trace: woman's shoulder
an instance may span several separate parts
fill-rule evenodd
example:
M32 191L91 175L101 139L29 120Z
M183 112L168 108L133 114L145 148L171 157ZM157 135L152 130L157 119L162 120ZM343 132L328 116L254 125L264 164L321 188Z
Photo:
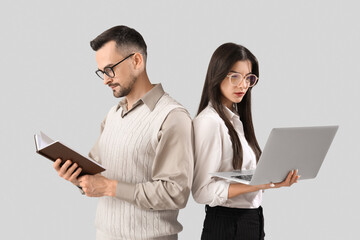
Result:
M223 121L215 110L211 105L209 105L201 111L193 120L194 127L195 127L200 124L202 125L206 124L205 125L217 126L221 125Z

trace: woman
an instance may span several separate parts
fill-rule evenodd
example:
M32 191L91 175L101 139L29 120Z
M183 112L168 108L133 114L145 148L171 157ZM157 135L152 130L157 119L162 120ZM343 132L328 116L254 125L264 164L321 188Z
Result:
M214 53L210 61L199 107L198 114L194 120L195 144L195 166L194 179L192 191L194 199L199 203L206 204L206 215L201 239L215 239L219 240L226 239L264 239L264 230L261 204L262 196L262 190L286 186L290 186L298 180L297 171L291 171L284 182L252 186L239 183L231 183L225 180L211 177L209 172L230 171L237 169L246 170L252 170L256 168L256 164L261 154L261 150L256 139L252 122L251 105L251 91L257 82L259 74L258 62L254 55L245 47L232 43L227 43L220 46Z

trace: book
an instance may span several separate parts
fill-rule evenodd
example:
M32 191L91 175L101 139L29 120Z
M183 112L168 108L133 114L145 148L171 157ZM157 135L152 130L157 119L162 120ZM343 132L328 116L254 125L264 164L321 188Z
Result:
M34 137L36 149L36 152L54 162L60 157L62 161L61 165L65 163L67 160L71 160L73 163L77 163L82 170L79 176L88 175L93 175L104 171L105 169L104 167L95 161L84 156L67 146L59 141L55 141L50 138L42 132L39 134L35 134Z

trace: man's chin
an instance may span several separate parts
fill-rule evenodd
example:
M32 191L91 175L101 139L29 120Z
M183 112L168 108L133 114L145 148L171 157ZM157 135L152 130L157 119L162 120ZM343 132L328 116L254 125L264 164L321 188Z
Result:
M124 97L122 95L115 92L114 91L113 95L115 98L119 98Z
M123 92L119 92L115 90L113 90L113 93L114 97L119 98L126 96Z
M117 88L113 89L113 93L114 97L119 98L127 96L131 91L131 88L121 88L116 90L116 89Z

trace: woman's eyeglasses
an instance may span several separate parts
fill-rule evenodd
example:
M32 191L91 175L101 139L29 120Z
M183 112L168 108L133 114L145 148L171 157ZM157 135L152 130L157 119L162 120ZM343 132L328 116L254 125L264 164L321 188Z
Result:
M238 86L244 79L247 86L248 87L252 87L257 83L258 79L258 77L254 74L249 74L245 75L245 78L242 74L238 73L230 73L226 76L229 77L230 83L234 86Z

